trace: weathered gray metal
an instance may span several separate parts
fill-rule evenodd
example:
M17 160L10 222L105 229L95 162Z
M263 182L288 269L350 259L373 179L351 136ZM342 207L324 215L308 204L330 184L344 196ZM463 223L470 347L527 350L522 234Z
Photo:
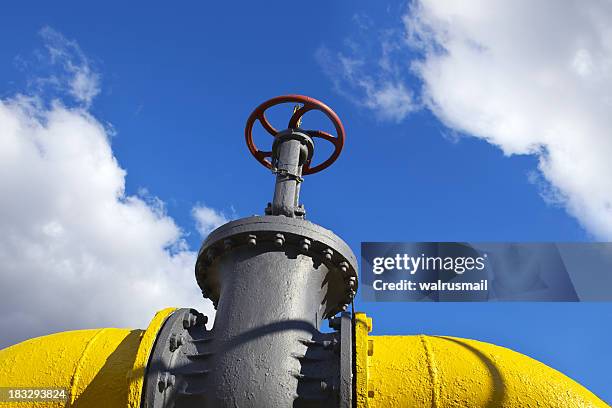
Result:
M263 216L243 219L231 222L212 232L203 245L199 255L196 274L204 295L212 300L218 308L210 344L212 370L207 377L216 407L283 407L300 406L337 407L339 403L340 369L339 356L332 353L318 357L318 374L314 375L308 365L313 364L306 341L321 341L325 336L320 332L321 322L339 312L351 301L356 289L356 259L348 246L330 231L303 219L280 216ZM305 370L310 373L304 377L295 376ZM320 388L312 387L312 381L319 381ZM330 374L329 365L336 367Z
M300 185L303 181L302 176L302 168L305 163L312 158L314 148L314 144L311 138L305 134L294 130L288 130L278 134L274 141L272 153L272 170L276 175L276 179L274 195L272 203L266 209L266 214L271 215L283 215L289 217L303 217L305 213L304 207L299 204L299 197Z
M157 338L147 367L142 400L142 408L231 407L294 407L298 408L331 407L351 408L353 395L352 376L353 355L352 322L350 314L344 313L329 323L337 331L330 333L322 333L302 323L294 324L288 321L269 328L267 335L262 329L255 337L272 335L303 326L306 336L297 338L297 352L291 354L289 361L293 362L284 384L275 383L263 366L246 378L241 371L227 382L223 381L223 374L227 374L227 370L221 369L228 363L218 356L227 356L226 351L252 339L248 334L230 342L215 342L214 329L209 331L205 329L206 317L193 309L178 309L169 316ZM236 379L241 377L249 391L246 398L241 398L241 389L232 389L229 385L236 385ZM256 359L258 355L248 354L240 358ZM229 367L240 369L230 362Z
M202 245L196 266L196 277L205 297L211 299L216 306L219 301L223 288L221 284L229 276L233 276L231 261L240 262L244 259L258 259L248 262L252 272L241 278L250 280L251 276L256 276L260 269L276 268L279 261L284 269L278 272L279 279L290 284L294 275L299 276L296 270L290 268L307 268L312 273L307 278L320 280L319 286L309 296L322 297L315 311L319 319L328 318L339 312L351 302L357 288L357 260L348 245L332 232L318 225L303 219L280 216L254 216L229 222L211 233ZM296 290L303 296L307 296L306 292L310 289L305 286L297 286ZM256 291L259 286L257 281L252 282L251 290ZM261 288L265 292L272 290L268 286Z
M330 231L304 219L305 211L298 201L304 166L312 160L314 144L308 133L295 129L287 129L276 134L269 164L276 177L274 196L264 215L245 218L227 223L211 233L200 248L196 265L196 278L204 296L211 299L217 310L214 326L209 332L200 324L186 328L177 323L187 315L198 316L196 312L182 310L175 313L184 316L168 319L155 346L151 368L147 374L146 406L151 408L172 407L352 407L352 324L350 315L344 314L333 321L334 333L321 333L321 322L345 310L357 291L357 260L348 245ZM182 345L177 348L177 335Z
M193 309L178 309L169 316L158 335L148 364L144 385L142 403L142 408L197 407L202 407L209 392L207 385L207 375L210 370L208 344L212 338L206 328L207 317Z

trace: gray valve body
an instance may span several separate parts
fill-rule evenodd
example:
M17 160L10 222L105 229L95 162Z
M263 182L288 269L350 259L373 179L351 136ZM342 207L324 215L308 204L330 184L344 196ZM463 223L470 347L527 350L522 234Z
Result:
M277 176L273 201L266 210L267 215L249 217L230 222L213 231L201 246L196 266L196 277L204 296L212 300L217 310L213 329L205 330L203 317L193 310L182 309L174 313L164 325L155 347L145 386L145 405L150 408L167 407L351 407L352 337L350 317L346 314L334 319L335 333L321 333L321 322L344 310L354 297L357 287L356 259L348 245L330 231L303 219L304 211L299 202L302 164L312 154L313 144L309 137L300 132L287 130L275 140L273 151L273 170Z

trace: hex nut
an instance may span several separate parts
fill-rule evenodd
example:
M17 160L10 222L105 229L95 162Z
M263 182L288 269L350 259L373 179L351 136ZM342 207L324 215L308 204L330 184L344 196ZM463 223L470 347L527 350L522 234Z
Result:
M250 234L252 235L248 235L248 242L247 240L248 245L252 246L256 246L257 242L257 239L256 235L254 235Z
M174 385L175 383L175 376L167 372L163 372L160 376L158 383L158 388L159 392L163 392L168 388Z
M195 326L195 325L197 322L197 316L192 313L190 313L186 315L183 320L183 326L185 329L189 329L191 327Z
M301 245L301 249L305 252L307 252L309 249L311 245L311 240L307 238L303 238L300 243Z
M285 242L285 238L283 234L279 233L278 232L275 236L275 241L274 241L276 246L279 247L283 246Z
M331 261L333 254L333 250L332 250L329 248L328 248L323 251L323 254L326 260Z
M169 341L169 348L171 352L174 352L184 344L184 339L182 335L180 334L174 333L170 336Z

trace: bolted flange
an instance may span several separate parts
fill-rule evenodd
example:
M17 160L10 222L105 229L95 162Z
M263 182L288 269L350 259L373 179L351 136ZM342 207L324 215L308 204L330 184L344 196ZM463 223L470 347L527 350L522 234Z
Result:
M255 252L249 252L251 257L259 259L257 255L282 250L296 251L303 256L311 258L313 265L323 265L326 269L326 297L323 319L342 311L344 306L350 303L358 287L357 262L353 253L346 243L329 230L303 219L278 216L254 216L233 221L218 228L209 235L201 247L196 265L196 277L204 294L214 302L218 302L221 291L219 284L221 280L219 267L221 259L225 262L245 251L247 247L255 248ZM268 268L269 266L265 264L258 264L257 268ZM233 242L230 248L225 244L229 241Z
M193 309L178 309L168 316L158 335L148 363L144 381L143 398L143 407L150 408L158 408L206 406L206 394L203 387L207 375L212 368L207 358L211 353L208 345L212 339L212 333L205 328L207 317Z

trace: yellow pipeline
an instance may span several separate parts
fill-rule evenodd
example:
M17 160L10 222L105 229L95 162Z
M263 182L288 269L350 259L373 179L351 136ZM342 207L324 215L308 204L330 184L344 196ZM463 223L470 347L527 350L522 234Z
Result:
M433 408L462 407L470 408L489 407L514 408L545 407L572 408L605 408L609 406L583 387L559 372L533 359L505 348L477 341L450 337L432 336L368 336L372 326L371 319L362 313L356 313L356 376L358 408L422 407Z
M113 328L64 332L31 339L7 348L0 351L0 387L21 388L61 388L69 391L68 401L58 402L0 402L0 407L22 408L26 407L139 408L145 370L153 344L161 327L166 319L175 309L168 308L157 313L146 330L117 329Z

